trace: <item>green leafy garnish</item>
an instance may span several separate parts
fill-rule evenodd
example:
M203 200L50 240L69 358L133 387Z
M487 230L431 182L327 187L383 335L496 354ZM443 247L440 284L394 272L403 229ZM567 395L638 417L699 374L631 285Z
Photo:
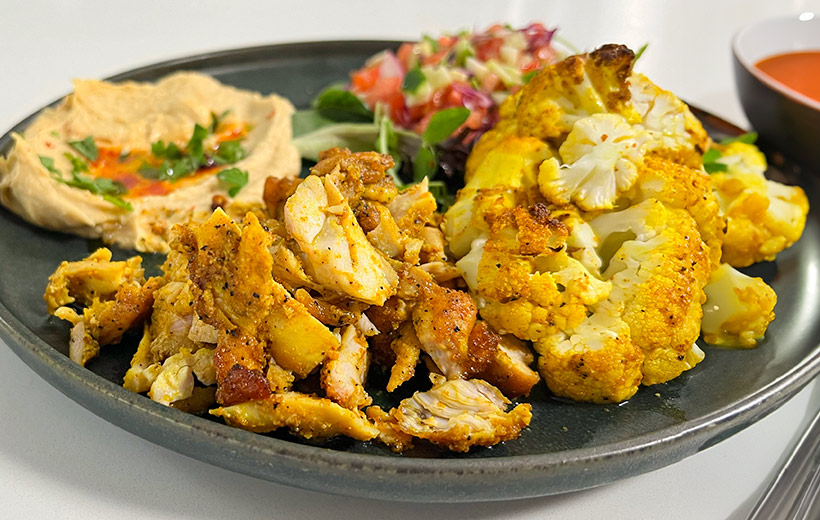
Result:
M214 159L217 164L231 164L239 161L247 156L247 153L241 145L241 139L221 142L215 152Z
M80 158L65 152L65 157L73 164L72 177L69 181L64 179L62 174L55 166L52 158L45 156L39 156L40 161L51 173L54 180L71 187L88 191L119 207L128 211L134 210L130 203L120 197L127 192L127 188L122 183L106 178L93 178L82 174L88 170L88 165Z
M202 162L203 156L203 141L208 135L208 130L197 123L194 127L194 130L190 139L186 146L186 150L191 157L199 162Z
M422 42L428 43L427 44L431 47L430 48L433 53L437 52L439 48L438 41L430 36L425 34L422 38Z
M758 138L758 134L755 132L748 132L737 136L724 139L719 142L722 145L727 145L732 143L737 142L748 144L754 144Z
M96 161L99 155L99 152L92 136L89 136L80 141L69 141L68 144L90 161Z
M222 119L230 113L229 109L218 115L211 111L211 121L208 128L211 133L215 133L221 124Z
M706 172L710 174L714 173L727 171L727 165L717 161L722 157L722 153L718 150L713 148L703 154L703 166Z
M633 66L648 48L649 43L648 42L641 46L635 54L635 56L633 60Z
M540 70L536 69L523 74L522 78L522 82L524 85L528 84L531 80L531 79L537 75Z
M425 143L419 149L414 159L413 166L413 178L414 182L419 182L426 177L432 178L438 169L438 163L435 150L434 150L433 146Z
M420 68L417 66L412 68L406 73L401 88L403 92L412 94L416 92L421 85L426 81L426 77Z
M50 133L51 136L56 138L58 139L60 138L60 134L56 130L52 130Z
M67 152L63 154L72 164L73 172L78 173L87 172L89 169L87 164L82 159L71 154Z
M61 173L54 165L54 160L50 157L39 155L39 159L41 163L47 170L53 174L61 175Z
M445 183L442 181L428 181L428 190L435 197L438 207L438 211L443 212L451 206L455 199L454 195L450 193Z
M247 152L241 145L241 139L221 142L213 153L206 154L204 148L204 142L210 134L210 130L219 127L219 118L224 117L227 111L219 116L211 114L212 120L207 128L199 124L195 124L191 137L185 147L181 148L175 143L165 143L162 139L151 144L151 154L158 159L164 160L159 166L143 161L138 170L139 175L154 180L166 180L174 182L194 173L200 168L210 166L232 164L247 156Z
M217 179L228 187L228 194L233 197L248 183L249 173L236 168L229 168L221 171L217 174Z
M354 93L334 86L331 86L322 91L313 101L313 108L322 116L328 119L339 122L373 122L374 115Z
M459 127L466 121L470 114L470 110L465 107L454 107L439 111L433 114L422 136L423 141L427 144L431 145L440 143L446 139Z
M703 164L704 170L708 173L726 172L729 169L727 165L718 161L722 157L722 153L719 149L712 148L703 154ZM726 138L720 141L719 144L725 146L736 142L748 144L754 144L759 136L756 132L749 132L737 136Z

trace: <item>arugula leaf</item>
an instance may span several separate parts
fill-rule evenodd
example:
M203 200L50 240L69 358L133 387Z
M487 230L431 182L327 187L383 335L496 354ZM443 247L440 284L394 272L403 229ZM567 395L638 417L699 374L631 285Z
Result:
M374 118L373 114L356 95L349 91L341 89L337 87L331 86L322 91L313 101L313 107L322 116L328 119L338 122L372 122Z
M248 182L249 175L247 171L243 171L237 168L229 168L221 171L217 174L217 179L228 187L228 194L233 198Z
M54 166L54 162L52 158L47 156L39 155L39 159L42 165L50 172L57 175L61 175L61 172Z
M737 142L748 144L754 144L758 138L758 134L755 132L748 132L741 135L724 139L718 143L722 145L726 145Z
M99 152L92 136L89 136L80 141L69 141L68 144L89 160L94 162L99 157Z
M305 110L297 110L292 116L292 124L293 138L295 139L311 133L327 126L337 124L335 121L324 117L315 109L309 109Z
M241 139L235 139L237 140L224 141L216 148L214 159L219 164L229 164L237 162L247 156L247 152L241 145Z
M445 140L462 124L466 121L470 114L470 110L465 107L452 107L434 113L429 122L422 136L423 142L429 145L437 144Z
M438 163L435 151L431 144L424 144L419 149L415 156L413 163L413 178L414 182L419 182L427 177L432 179L438 168Z
M403 92L412 94L416 92L421 85L426 82L426 78L420 67L417 66L409 69L404 78L401 89Z

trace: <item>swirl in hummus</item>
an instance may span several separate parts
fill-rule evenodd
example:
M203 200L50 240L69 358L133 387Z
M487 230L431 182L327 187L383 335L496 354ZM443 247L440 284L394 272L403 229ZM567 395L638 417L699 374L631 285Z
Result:
M248 208L261 203L265 178L297 176L300 166L299 154L291 142L291 104L280 96L259 94L223 85L209 76L182 71L153 84L129 82L115 83L92 80L76 80L73 93L55 108L44 110L23 135L13 134L14 148L7 158L0 157L0 203L36 226L71 233L144 252L168 252L169 229L175 224L210 214L214 200L231 201L231 207Z

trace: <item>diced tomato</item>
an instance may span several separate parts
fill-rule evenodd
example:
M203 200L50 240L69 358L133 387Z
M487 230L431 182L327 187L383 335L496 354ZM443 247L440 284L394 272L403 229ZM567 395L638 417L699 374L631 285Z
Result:
M499 38L488 38L476 44L476 55L480 60L485 61L499 56L500 47L503 45L503 39Z
M415 62L415 45L412 43L406 42L402 43L397 52L397 57L405 69L410 69L412 64Z
M372 66L363 68L353 72L351 76L352 88L354 91L361 92L365 92L371 89L379 78L379 69L377 64Z

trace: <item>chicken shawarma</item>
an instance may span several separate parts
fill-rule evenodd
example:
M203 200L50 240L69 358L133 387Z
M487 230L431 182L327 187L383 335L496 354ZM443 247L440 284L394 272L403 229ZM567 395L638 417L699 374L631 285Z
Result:
M803 190L764 179L765 160L751 143L714 143L684 103L632 69L634 54L624 46L609 45L547 67L500 106L498 123L478 141L467 162L464 186L453 205L442 215L426 181L400 188L389 173L394 164L391 156L336 148L324 151L306 179L268 177L264 189L264 205L250 210L240 222L217 208L207 220L174 225L161 275L146 278L138 257L116 262L104 248L82 260L62 263L51 277L45 295L50 313L71 322L71 358L83 365L132 328L144 331L123 385L170 407L221 417L229 425L264 433L284 428L307 440L341 436L382 443L398 453L422 441L460 452L517 438L532 420L531 405L523 401L542 378L553 395L597 403L624 402L642 386L663 383L696 366L706 355L695 340L735 347L755 347L773 318L776 295L766 284L735 269L772 257L799 239L809 209ZM704 153L718 150L719 174L704 171ZM376 372L384 383L377 396L371 379Z

